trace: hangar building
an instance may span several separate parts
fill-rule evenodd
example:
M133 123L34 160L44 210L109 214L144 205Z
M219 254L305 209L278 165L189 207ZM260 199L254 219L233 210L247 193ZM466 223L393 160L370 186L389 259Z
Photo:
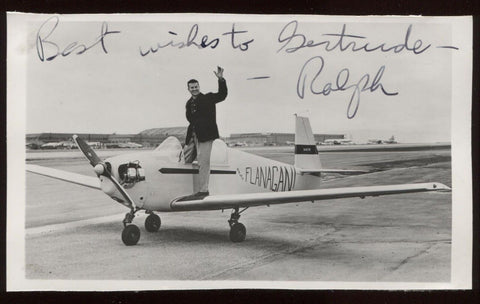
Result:
M232 144L241 143L254 146L263 145L286 145L293 144L295 139L295 133L236 133L238 134L233 134L227 139L227 143ZM346 135L342 134L314 134L315 141L318 143L322 143L327 139L344 139Z
M81 138L89 142L94 142L98 143L99 147L106 147L110 144L131 142L143 145L145 147L156 147L168 137L173 136L177 137L182 143L185 141L186 131L187 127L170 127L168 128L154 128L145 130L137 134L76 134ZM294 143L294 133L237 133L225 138L221 138L228 144L233 145L239 143L251 146L278 145L288 145ZM37 148L43 144L55 142L72 142L72 137L73 133L37 133L26 135L26 143L29 148ZM314 134L316 143L321 143L328 139L343 139L346 137L342 134Z
M169 136L176 136L181 142L185 140L186 131L186 127L171 127L169 128L158 128L148 129L136 134L76 134L81 138L89 142L97 142L102 146L117 143L126 143L131 142L140 144L146 147L155 147ZM71 142L74 133L35 133L35 134L26 134L26 142L27 146L33 148L41 146L42 144L54 142Z

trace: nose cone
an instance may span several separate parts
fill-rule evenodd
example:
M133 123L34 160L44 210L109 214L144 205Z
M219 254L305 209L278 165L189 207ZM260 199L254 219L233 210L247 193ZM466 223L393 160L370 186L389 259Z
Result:
M96 166L95 164L94 170L97 174L98 175L102 175L104 172L104 166L101 164L97 164Z

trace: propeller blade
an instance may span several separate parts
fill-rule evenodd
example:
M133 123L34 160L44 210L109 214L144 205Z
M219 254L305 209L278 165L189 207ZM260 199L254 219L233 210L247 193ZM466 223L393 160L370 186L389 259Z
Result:
M122 185L118 182L116 178L107 171L107 174L103 174L112 181L118 190L129 204L131 205L133 209L136 209L136 205L132 198L131 198Z
M102 162L101 160L90 146L83 140L76 135L73 135L73 138L79 148L83 153L89 161L94 168L97 164L101 164Z
M135 209L136 205L132 198L129 195L124 188L111 173L107 167L101 159L97 155L91 147L83 140L76 135L73 135L73 138L79 148L87 158L97 174L98 175L102 175L111 180L112 182L128 203Z

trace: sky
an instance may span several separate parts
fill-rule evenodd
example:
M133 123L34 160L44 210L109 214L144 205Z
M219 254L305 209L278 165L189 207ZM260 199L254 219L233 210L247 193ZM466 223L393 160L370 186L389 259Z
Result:
M26 132L105 133L135 133L151 128L186 126L185 104L189 97L186 82L192 78L198 79L202 93L218 91L217 79L213 72L217 66L223 67L228 89L227 99L217 105L217 123L222 137L235 133L264 132L294 132L294 114L309 116L314 133L344 134L358 142L374 138L386 139L394 135L399 142L449 142L451 134L452 80L452 54L460 50L438 46L452 46L452 35L451 25L431 18L384 18L370 19L285 16L249 16L221 15L207 18L195 15L141 16L127 18L120 16L59 16L37 15L28 23L25 48L26 58ZM383 44L387 48L398 45L398 52L377 50L368 52L362 49L354 52L348 42L355 42L358 49L367 43L370 49ZM185 46L189 38L198 45L203 38L207 47ZM343 51L336 44L344 28ZM320 45L299 48L302 43ZM348 105L353 97L353 103L348 117ZM359 109L352 115L356 103Z

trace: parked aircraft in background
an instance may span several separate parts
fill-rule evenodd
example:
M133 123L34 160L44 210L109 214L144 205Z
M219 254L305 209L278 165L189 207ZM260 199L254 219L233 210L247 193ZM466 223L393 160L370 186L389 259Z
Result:
M61 142L51 142L44 144L43 144L39 147L42 149L68 149L77 148L76 144L74 142L68 141L63 141Z
M247 147L248 145L247 143L243 142L237 142L233 143L229 143L228 146L231 147Z
M352 140L350 139L327 139L322 143L325 145L346 145L353 144Z
M61 147L61 143L59 142L48 142L50 143L42 144L41 147L43 149L56 149L60 147Z
M392 135L388 140L374 139L370 139L368 140L368 144L395 144L398 142L394 139L396 138Z
M246 236L246 227L239 222L240 214L249 208L256 206L350 198L430 191L450 191L449 187L437 182L325 189L321 189L321 176L326 173L359 174L367 172L359 170L325 169L321 167L320 159L308 118L296 116L295 147L295 157L293 165L265 158L236 149L229 149L222 140L214 140L211 158L210 195L200 200L184 200L185 196L198 191L198 166L195 162L191 164L185 164L181 144L176 137L168 137L156 150L124 154L103 160L99 158L91 147L78 137L74 136L75 141L92 166L97 178L35 165L27 165L28 171L100 190L119 203L130 209L123 221L122 239L125 245L136 245L140 237L140 229L132 223L136 213L141 210L148 214L144 224L148 232L157 232L161 225L160 217L153 212L167 212L233 209L228 221L230 228L230 239L234 242L243 242Z
M389 144L395 144L398 142L394 139L396 138L392 135L389 139L384 141L384 143Z
M143 145L131 142L126 142L128 143L120 143L118 144L120 148L142 148L143 146Z
M89 146L93 148L102 148L102 143L100 142L90 142L86 141L85 143Z

